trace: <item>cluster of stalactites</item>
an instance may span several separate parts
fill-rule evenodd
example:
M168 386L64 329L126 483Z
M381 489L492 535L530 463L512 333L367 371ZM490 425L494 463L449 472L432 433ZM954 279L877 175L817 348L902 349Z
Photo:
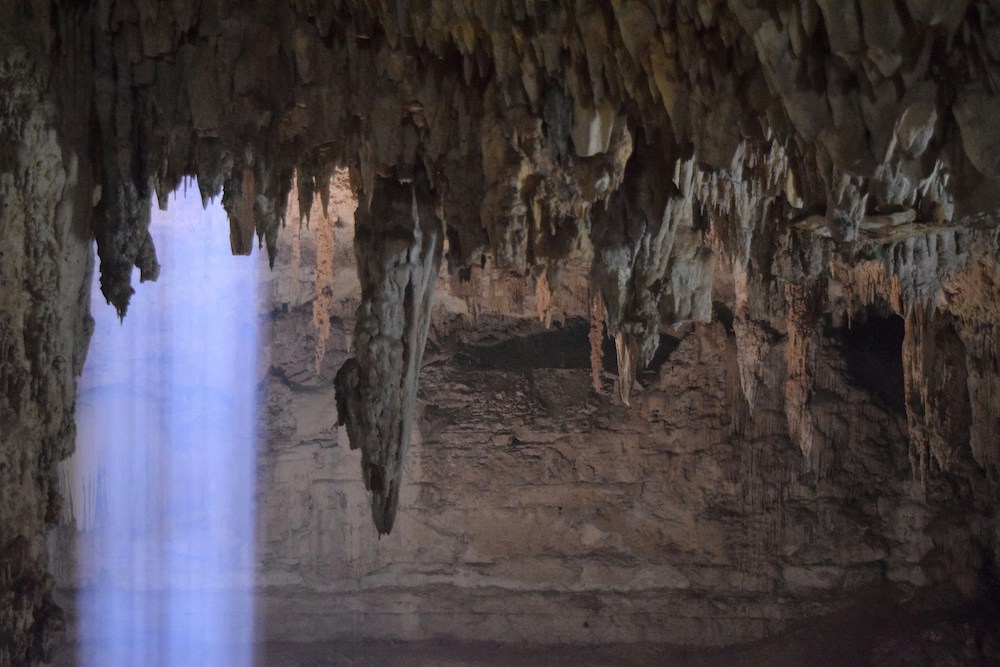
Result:
M840 264L833 266L826 303L848 315L867 305L878 304L902 317L906 328L901 353L903 362L905 406L910 439L910 456L915 475L926 489L934 486L936 473L943 471L976 480L975 469L994 483L1000 482L1000 452L995 435L1000 425L1000 416L991 397L1000 387L1000 359L995 336L1000 329L1000 265L997 260L1000 243L995 230L965 230L945 229L896 243L882 260L871 260L851 266Z
M948 153L980 175L997 177L997 133L988 119L1000 50L994 37L995 9L981 1L931 9L920 3L848 3L841 12L831 3L802 0L771 11L741 2L616 2L610 3L458 2L410 7L393 2L349 1L260 7L220 6L219 18L172 3L145 3L135 10L107 3L83 16L63 17L67 33L74 22L97 25L93 73L103 181L96 225L109 298L123 310L131 291L127 276L137 262L151 278L156 268L142 213L151 188L163 197L186 174L196 174L206 193L217 194L224 181L233 221L233 251L248 252L253 230L271 247L294 166L306 177L301 196L310 197L309 179L335 163L354 164L366 205L376 178L391 173L405 179L422 167L448 209L467 211L470 201L481 201L480 228L465 222L454 226L451 267L468 267L488 245L500 264L519 270L557 262L576 250L586 251L589 207L615 191L631 147L623 139L637 130L660 135L704 170L730 180L747 145L796 142L792 197L813 214L819 203L833 238L857 239L865 215L889 207L915 207L920 220L949 221L953 209L940 156ZM931 67L930 53L949 52L948 77ZM256 24L274 26L266 34L248 29Z
M91 21L95 36L59 44L89 44L93 59L68 50L62 57L94 65L84 78L95 114L94 157L99 167L94 220L105 296L123 313L128 304L132 266L153 279L158 268L147 228L151 192L161 199L187 175L196 175L204 198L224 193L234 253L249 253L256 235L272 253L294 172L299 173L299 210L306 211L336 165L348 165L363 211L380 210L376 197L388 178L406 187L424 178L448 238L450 269L465 272L489 253L498 267L545 277L539 293L557 288L561 265L570 257L592 257L593 313L617 345L623 401L630 402L636 371L652 357L663 326L711 318L718 275L732 275L733 316L743 397L752 412L776 322L788 320L786 404L790 430L813 462L826 444L807 424L812 388L808 357L819 326L815 299L841 282L830 277L834 268L875 261L889 278L865 285L901 313L939 298L945 285L968 260L966 229L988 223L998 206L1000 132L989 116L997 106L1000 54L995 5L987 3L838 3L804 0L769 9L738 1L555 3L461 0L410 7L401 2L338 1L220 5L220 15L192 14L179 3L105 4L56 17L66 35ZM984 323L967 345L982 348Z

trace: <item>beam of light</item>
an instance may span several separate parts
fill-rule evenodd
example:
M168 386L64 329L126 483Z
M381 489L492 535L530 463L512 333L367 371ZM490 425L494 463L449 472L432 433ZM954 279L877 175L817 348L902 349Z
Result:
M218 201L203 211L196 187L190 187L191 196L174 196L167 212L154 211L152 228L162 266L159 282L139 286L122 324L94 287L95 333L81 383L75 479L72 502L81 532L78 550L80 663L85 665L238 667L252 664L254 505L256 454L256 387L258 363L258 258L231 257L226 215Z

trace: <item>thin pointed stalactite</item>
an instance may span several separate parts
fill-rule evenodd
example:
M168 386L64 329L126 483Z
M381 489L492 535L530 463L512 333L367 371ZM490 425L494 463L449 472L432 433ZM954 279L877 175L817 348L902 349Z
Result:
M441 260L444 232L427 179L420 174L411 182L401 183L394 178L376 178L369 209L360 206L356 215L355 250L362 293L355 330L354 355L343 364L335 379L338 421L347 428L352 449L361 449L363 478L371 496L372 517L380 534L392 531L399 500L405 454L410 441L421 363L430 323L434 289Z

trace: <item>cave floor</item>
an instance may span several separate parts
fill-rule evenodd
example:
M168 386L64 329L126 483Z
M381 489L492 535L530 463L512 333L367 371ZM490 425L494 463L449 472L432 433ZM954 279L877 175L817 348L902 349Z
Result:
M793 624L788 630L754 643L715 649L678 647L659 644L565 645L518 645L438 639L416 641L346 638L325 642L269 642L258 645L256 664L268 667L401 666L426 667L553 667L565 665L575 667L662 665L697 667L734 667L779 666L842 667L858 665L950 665L977 666L1000 665L1000 618L981 604L958 603L953 599L900 603L888 596L872 595L843 611ZM76 664L74 647L68 642L57 647L53 666L66 667ZM88 664L103 664L99 652L89 656Z

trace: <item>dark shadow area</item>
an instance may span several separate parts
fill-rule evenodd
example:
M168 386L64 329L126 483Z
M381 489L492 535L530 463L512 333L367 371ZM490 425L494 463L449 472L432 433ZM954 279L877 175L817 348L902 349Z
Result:
M984 615L976 604L949 594L925 594L903 601L892 591L876 590L845 603L840 611L791 623L785 630L756 642L719 648L695 648L653 643L574 645L542 645L433 639L420 641L404 641L384 638L336 637L316 643L272 642L257 645L257 663L274 667L336 667L357 665L432 667L461 665L467 667L583 667L667 665L682 667L823 667L903 665L960 665L974 667L995 666L1000 655L1000 635L996 616ZM74 663L70 645L57 646L54 667L67 667Z
M665 334L660 334L658 346L652 358L647 366L639 370L639 376L658 374L665 363L673 352L679 345L682 339ZM610 360L612 370L616 367L614 357L615 352L613 342L606 340L604 361L606 369Z
M847 366L849 380L853 385L869 391L883 401L889 408L900 413L905 413L904 375L902 360L902 347L905 330L904 320L896 314L883 311L873 306L867 306L854 314L849 325L834 328L827 317L826 334L840 343Z
M532 334L519 336L491 345L460 345L454 356L456 364L463 367L511 371L525 371L539 369L590 369L589 322L581 318L571 318L565 322L553 324L551 329ZM669 335L661 335L659 346L650 363L642 373L657 373L681 341ZM602 340L603 370L610 373L617 373L615 343L605 335Z

